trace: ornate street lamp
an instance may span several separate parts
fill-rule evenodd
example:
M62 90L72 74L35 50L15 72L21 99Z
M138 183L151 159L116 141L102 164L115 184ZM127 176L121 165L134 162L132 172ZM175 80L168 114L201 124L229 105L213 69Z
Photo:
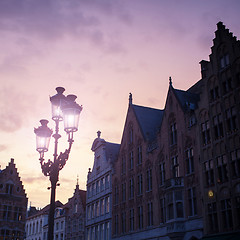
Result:
M48 221L48 240L53 240L54 238L53 234L54 230L54 222L55 200L56 188L58 180L59 175L59 171L63 168L66 163L68 159L72 144L74 142L73 137L73 133L78 130L78 126L80 114L82 110L82 106L80 106L75 102L76 96L72 95L64 96L63 93L65 89L61 87L56 87L57 94L49 98L52 105L52 118L55 122L55 133L52 135L55 140L54 157L54 161L49 160L45 163L44 157L44 153L48 151L48 148L53 131L47 126L48 120L44 119L40 121L41 125L37 128L33 129L36 135L36 149L40 155L40 162L43 174L49 177L51 184L51 194L50 207ZM64 130L68 135L68 139L69 147L62 153L58 154L58 139L62 137L59 133L59 125L60 121L64 121Z

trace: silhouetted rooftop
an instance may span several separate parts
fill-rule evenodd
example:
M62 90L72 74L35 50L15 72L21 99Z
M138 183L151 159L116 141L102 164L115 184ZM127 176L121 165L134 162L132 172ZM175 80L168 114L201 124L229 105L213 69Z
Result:
M151 141L155 138L161 124L163 115L163 110L146 107L136 105L132 104L133 109L140 126L145 139L149 141Z

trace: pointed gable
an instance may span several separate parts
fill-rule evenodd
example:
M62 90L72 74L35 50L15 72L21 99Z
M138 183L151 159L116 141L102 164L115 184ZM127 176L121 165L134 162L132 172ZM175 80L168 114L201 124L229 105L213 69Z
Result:
M151 108L149 107L140 106L132 104L133 105L131 105L135 114L135 115L140 127L143 134L144 139L149 141L153 141L156 136L156 134L158 131L161 124L163 114L163 110Z
M176 89L173 88L174 90L175 95L183 110L185 112L189 110L195 110L197 107L197 103L199 100L199 95L192 93L191 93L187 91Z

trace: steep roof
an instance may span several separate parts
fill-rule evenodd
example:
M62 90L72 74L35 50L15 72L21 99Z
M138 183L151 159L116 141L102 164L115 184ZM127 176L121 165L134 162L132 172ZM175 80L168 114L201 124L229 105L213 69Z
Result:
M116 159L120 148L120 144L113 143L107 142L105 142L106 156L107 161L109 159L111 159L113 161Z
M199 95L197 94L192 93L187 91L176 89L173 88L175 95L177 98L182 107L183 111L193 110L197 108L197 103L199 100Z
M146 140L151 141L155 138L161 124L162 119L163 115L163 110L147 107L131 104L132 107L136 116L138 122L142 131L143 135Z

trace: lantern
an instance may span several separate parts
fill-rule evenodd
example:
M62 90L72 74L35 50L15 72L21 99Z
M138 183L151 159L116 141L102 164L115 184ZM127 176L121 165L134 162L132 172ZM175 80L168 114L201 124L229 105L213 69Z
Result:
M56 88L57 94L51 97L50 96L50 100L52 105L52 119L55 121L61 121L63 120L63 116L61 108L64 103L66 98L63 94L63 92L66 90L62 87L58 87Z
M82 110L82 106L79 106L75 101L76 98L78 98L74 95L68 95L66 98L65 104L62 107L63 116L64 126L64 130L68 133L72 133L77 131L78 130L78 126L80 114Z
M49 143L50 143L50 139L52 134L52 130L47 126L48 122L48 120L42 119L44 120L40 120L41 126L37 127L39 128L34 128L34 132L36 135L36 149L40 154L40 156L43 156L43 153L48 151Z

